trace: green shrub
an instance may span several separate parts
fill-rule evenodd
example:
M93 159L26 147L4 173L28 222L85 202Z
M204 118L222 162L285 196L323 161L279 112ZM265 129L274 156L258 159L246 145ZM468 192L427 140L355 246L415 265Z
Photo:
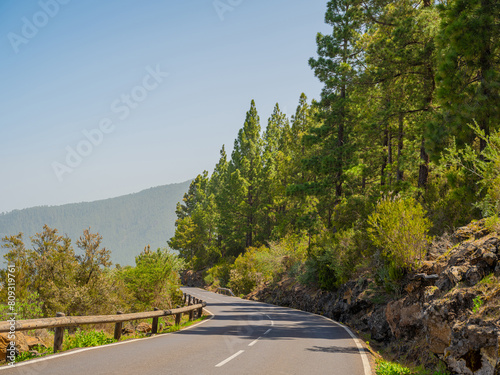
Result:
M120 271L120 275L125 285L131 296L128 304L136 311L147 311L153 307L164 308L171 308L177 304L179 304L182 297L182 292L178 289L179 285L179 278L178 271L184 267L184 261L176 255L171 253L165 249L157 249L157 251L151 251L148 247L136 257L136 267L127 266Z
M257 286L265 282L274 281L278 280L283 274L291 270L295 270L305 261L307 254L308 242L306 238L299 236L289 235L278 242L274 242L268 246L262 246L258 248L248 248L245 253L238 256L231 268L229 285L236 294L248 294Z
M207 275L205 276L204 280L207 284L216 286L217 287L227 287L230 279L231 261L222 260L220 263L214 266L207 271Z
M478 312L481 307L483 306L484 302L481 296L477 295L473 300L473 307L472 312L474 313Z
M256 256L259 249L255 248L248 248L244 254L240 254L234 263L231 269L229 286L235 294L248 294L258 285L263 281L262 275L256 268L257 261L256 260Z
M368 218L368 222L369 226L368 230L369 236L375 246L380 248L383 256L387 259L388 263L393 264L396 268L407 269L414 269L425 256L426 249L431 240L427 233L431 225L430 221L425 217L425 212L421 205L412 198L403 198L399 196L392 197L385 197L379 201L374 212Z
M102 331L90 330L92 331L79 331L73 336L69 336L67 340L64 341L64 350L68 350L74 348L78 348L98 346L112 343L117 341L114 338L110 337Z
M376 374L379 375L412 375L412 373L410 369L402 366L396 363L382 361L378 363L376 370Z

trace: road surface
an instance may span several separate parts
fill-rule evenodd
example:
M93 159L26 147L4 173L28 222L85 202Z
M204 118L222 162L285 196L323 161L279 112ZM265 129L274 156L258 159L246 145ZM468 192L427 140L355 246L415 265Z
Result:
M359 340L354 340L349 331L340 325L324 317L295 310L217 294L195 288L183 288L183 291L207 302L207 309L215 316L188 329L170 334L158 335L150 338L67 352L17 364L14 368L1 367L0 375L15 374L37 375L42 374L58 375L153 374L193 375L214 374L258 374L290 374L311 375L316 374L347 375L371 375L368 357Z

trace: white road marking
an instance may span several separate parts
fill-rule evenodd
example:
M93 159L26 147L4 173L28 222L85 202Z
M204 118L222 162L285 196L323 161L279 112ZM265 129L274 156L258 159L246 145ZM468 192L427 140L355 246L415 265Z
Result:
M248 345L250 347L257 343L262 337L260 337L258 338L252 342Z
M239 351L228 358L217 364L215 367L221 367L244 352L244 350L241 350Z
M322 315L312 313L305 311L292 308L288 308L275 305L271 305L257 301L251 301L263 305L272 306L273 308L284 309L289 309L316 316L319 316L344 328L349 334L355 343L357 347L361 357L364 369L365 375L372 375L371 368L367 355L361 342L351 331L350 329L342 324ZM271 326L275 325L274 324L269 315L265 315L271 320ZM239 355L241 351L232 357ZM229 358L230 361L233 358Z
M272 329L268 329L263 335L264 336L261 336L256 339L249 344L247 345L250 347L256 344L261 338L269 333Z
M367 355L361 342L352 332L348 327L338 322L334 322L339 325L347 331L352 338L356 345L361 356L365 375L369 375L372 374L371 369ZM326 317L322 316L324 318L328 320L332 321L334 321Z
M170 333L160 334L159 335L136 339L99 346L84 348L68 352L64 352L55 354L51 354L45 357L37 359L29 360L17 363L12 366L8 366L8 365L0 367L0 371L8 369L15 368L36 363L50 360L87 351L100 349L103 348L108 348L114 346L128 344L142 340L146 340L155 339L160 337L164 337L168 335L174 334L175 332ZM182 329L181 331L188 330L205 323L211 320L215 315L211 312L204 308L205 311L211 315L210 318L204 320L200 322L190 326Z
M268 316L268 318L271 322L271 326L274 326L274 322L269 315L266 315L267 318Z

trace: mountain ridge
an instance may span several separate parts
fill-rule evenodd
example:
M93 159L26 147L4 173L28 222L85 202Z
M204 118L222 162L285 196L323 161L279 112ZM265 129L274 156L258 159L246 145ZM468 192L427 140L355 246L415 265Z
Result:
M25 244L29 248L29 237L41 231L46 223L51 228L57 228L60 234L67 234L72 240L73 246L85 229L90 227L92 233L99 232L103 237L103 245L111 251L112 262L122 265L133 265L136 257L148 244L153 249L167 246L167 240L174 235L176 217L175 212L176 203L180 201L187 190L191 179L184 182L153 187L138 192L110 198L88 202L70 203L54 206L39 206L15 210L5 213L0 213L0 236L15 235L22 231ZM6 253L2 248L2 254Z

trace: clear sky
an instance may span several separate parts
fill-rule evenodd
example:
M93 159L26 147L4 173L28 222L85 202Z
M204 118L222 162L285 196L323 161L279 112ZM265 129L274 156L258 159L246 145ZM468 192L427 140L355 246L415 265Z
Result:
M136 192L150 187L189 180L204 170L212 171L223 143L230 152L238 130L242 125L251 100L255 99L263 129L276 102L289 115L294 113L301 92L305 92L309 99L318 98L322 86L308 66L308 59L316 55L315 33L330 31L323 21L326 8L326 0L73 0L1 0L0 8L0 212L35 206L97 200Z

